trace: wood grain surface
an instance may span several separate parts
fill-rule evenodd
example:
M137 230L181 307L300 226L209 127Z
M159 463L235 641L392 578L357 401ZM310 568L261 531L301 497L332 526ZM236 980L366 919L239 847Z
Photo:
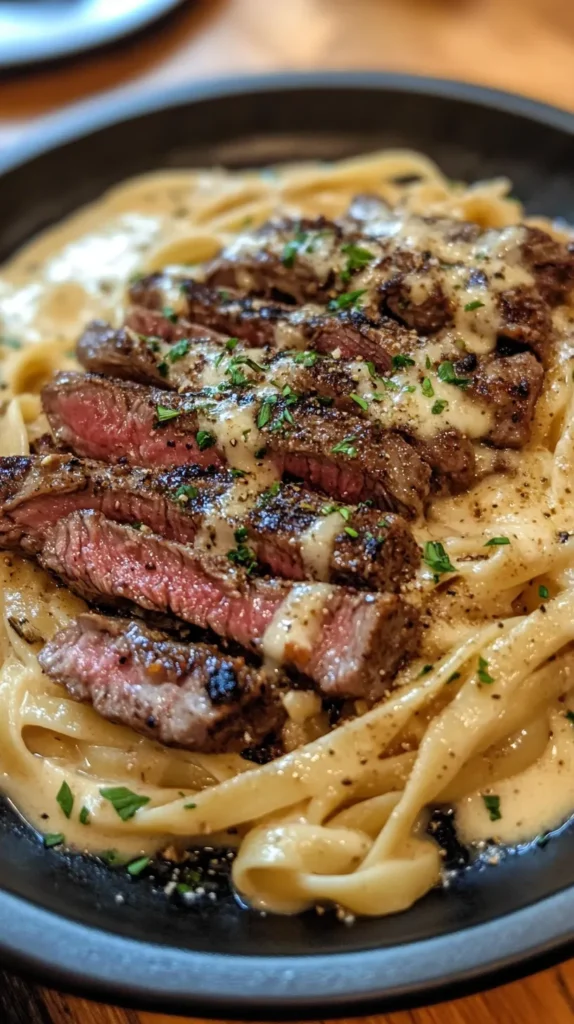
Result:
M474 81L520 92L574 110L574 0L207 0L189 2L158 25L112 48L51 66L24 70L0 77L0 148L34 127L34 120L66 105L114 88L147 89L198 78L293 69L342 68L394 69ZM563 1024L574 1021L574 960L561 966L485 993L426 1008L367 1018L368 1024ZM113 1008L37 987L10 976L0 974L0 1024L169 1024L186 1024L183 1019Z

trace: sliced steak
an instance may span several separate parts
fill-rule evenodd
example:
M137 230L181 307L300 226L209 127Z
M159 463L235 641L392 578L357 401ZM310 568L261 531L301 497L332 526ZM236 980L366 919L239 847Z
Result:
M296 406L289 406L289 398L277 400L265 425L260 427L266 445L281 473L304 482L336 499L354 504L371 499L378 508L394 511L412 517L422 512L430 494L430 469L411 445L396 433L382 430L379 424L322 404L319 400L309 399L299 401Z
M222 467L227 457L216 441L217 424L224 413L229 417L245 413L251 425L247 429L249 450L270 454L281 475L288 474L339 500L352 503L372 499L378 507L412 516L421 512L430 493L430 469L412 447L399 436L381 429L379 425L312 400L298 400L295 420L290 397L268 400L269 413L265 423L262 401L251 393L231 397L196 394L180 395L90 375L60 373L43 391L43 406L57 440L70 446L78 454L107 461L125 460L131 464L159 467L180 464ZM212 423L214 432L204 429Z
M225 460L215 447L212 437L197 439L200 428L197 407L192 397L182 396L128 382L107 379L96 375L64 372L58 373L42 392L43 407L57 441L80 455L110 462L124 461L131 464L158 468L173 465L194 464L202 467L222 466Z
M390 318L377 315L373 320L356 306L327 311L316 305L304 305L296 309L284 304L267 302L249 295L245 296L209 287L197 281L183 279L180 285L185 306L179 330L184 333L186 324L202 325L213 332L242 339L255 347L300 349L311 348L323 353L338 352L345 358L362 358L373 361L381 373L390 371L392 353L406 350L416 342L409 331ZM133 302L142 303L152 310L161 308L163 293L173 288L173 280L168 274L155 275L139 282L130 292ZM135 306L128 315L128 326L142 323L141 306Z
M546 362L553 340L550 307L566 300L574 284L574 248L557 241L544 232L521 225L482 231L478 225L443 217L421 217L394 210L390 217L379 207L376 218L347 216L337 224L320 226L319 222L272 221L253 235L239 237L205 271L205 284L234 288L255 297L270 299L280 294L284 301L300 305L311 300L329 304L333 308L354 306L375 325L382 314L389 314L398 322L425 335L453 325L466 336L482 336L481 351L494 349L498 335L530 348Z
M493 423L486 437L494 446L501 447L520 448L529 441L536 405L542 389L544 374L543 368L532 353L525 352L505 357L494 354L481 361L472 382L473 391L487 399L493 418ZM460 363L456 366L460 371Z
M109 466L71 456L51 455L47 457L7 457L0 459L0 547L38 553L51 527L75 510L89 509L101 512L110 520L146 527L168 539L209 549L213 547L235 549L235 532L243 529L261 567L268 567L274 575L294 580L313 579L371 589L396 590L413 575L419 561L419 550L405 521L396 515L383 517L375 509L346 507L341 513L330 513L325 499L302 488L276 484L272 490L257 497L249 476L235 478L227 471L209 471L190 466L155 472L137 467ZM315 548L320 550L321 558L314 556Z
M52 527L38 561L83 596L93 600L117 602L130 601L149 611L168 613L252 650L272 657L277 664L294 668L311 678L324 694L377 699L393 677L402 661L413 653L419 641L418 615L411 605L396 595L360 593L324 584L286 584L275 581L253 580L224 561L202 558L184 546L113 522L94 512L76 512Z
M420 562L420 551L405 522L401 517L363 505L356 507L334 505L321 496L295 485L285 485L276 492L262 495L248 517L249 542L253 544L259 562L269 567L273 575L300 580L312 578L360 588L365 586L382 591L396 591L412 577Z
M74 700L91 704L102 717L116 724L122 724L162 744L204 753L238 751L279 731L286 717L280 701L274 694L271 677L263 670L248 666L243 658L226 655L213 646L177 642L167 634L145 627L142 623L84 613L45 645L39 656L40 665L51 678L63 685Z

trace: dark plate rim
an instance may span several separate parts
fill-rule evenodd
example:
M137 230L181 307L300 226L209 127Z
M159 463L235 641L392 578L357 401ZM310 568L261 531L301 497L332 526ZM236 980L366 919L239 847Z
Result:
M3 51L0 44L0 69L5 70L22 68L27 65L57 60L110 44L140 30L161 17L180 4L183 0L142 0L139 6L133 7L119 16L95 23L88 18L84 22L71 30L64 28L59 42L49 41L49 49L46 40L39 38L27 42L17 47L10 45L6 46Z
M574 885L525 908L489 922L431 939L389 948L324 955L259 957L201 953L145 943L97 930L57 915L0 890L0 921L9 923L0 936L0 959L8 966L61 988L126 1005L236 1019L295 1019L303 1017L332 1017L437 1000L510 979L562 959L574 949ZM272 75L186 84L154 94L135 94L126 89L80 105L47 120L0 157L0 177L50 150L107 126L162 109L211 98L273 90L287 91L316 88L393 89L470 102L483 107L500 109L574 135L574 115L536 100L461 82L390 73L325 72Z

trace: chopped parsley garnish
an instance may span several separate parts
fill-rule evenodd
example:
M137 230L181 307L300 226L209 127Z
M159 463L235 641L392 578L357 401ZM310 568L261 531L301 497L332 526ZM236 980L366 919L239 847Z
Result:
M296 354L294 358L295 363L300 364L307 368L310 368L316 364L318 357L318 353L313 350L305 350Z
M180 410L173 409L160 405L156 406L157 423L165 423L182 415Z
M502 815L500 811L500 797L496 795L484 795L483 793L482 798L491 821L496 821L501 819Z
M237 566L244 568L248 575L257 567L257 558L254 550L244 543L248 535L247 527L240 527L233 533L238 546L234 549L227 552L227 559Z
M257 460L261 460L262 459L266 456L267 452L267 448L265 447L260 447L255 451L254 455Z
M167 353L166 358L172 363L173 363L185 357L188 353L190 349L190 341L187 339L182 339L171 347Z
M199 495L199 489L192 485L181 485L175 492L175 498L178 500L185 499L185 501L191 500L195 498Z
M230 297L230 293L225 290L222 289L218 290L218 298L219 298L221 302L225 302L229 301Z
M493 677L489 674L488 669L488 661L481 656L479 656L478 662L478 666L477 675L480 681L485 684L491 684L495 681Z
M274 481L269 488L260 495L260 501L267 502L278 495L280 491L280 485L279 481Z
M142 873L151 862L151 858L148 856L143 856L133 861L127 865L127 872L133 877L135 877Z
M369 404L367 400L363 397L355 393L351 393L350 398L364 411L368 411Z
M344 526L344 532L353 539L357 539L359 535L357 530L350 526L346 526L345 528Z
M400 353L392 356L392 367L393 371L395 371L411 366L415 365L415 360L409 356Z
M124 821L132 818L139 809L149 803L150 797L141 796L137 794L125 787L110 787L100 789L100 794L111 803L119 817Z
M308 232L297 231L295 237L286 243L283 249L281 259L284 266L290 269L294 266L295 260L298 255L305 251L309 243L311 237Z
M432 368L432 364L430 359L428 355L427 355L425 359L425 367L430 370Z
M65 816L69 819L73 810L74 798L73 794L67 782L63 781L56 797L57 802Z
M357 449L354 444L357 439L353 436L348 436L334 445L331 449L331 453L338 453L346 455L350 458L357 458Z
M370 361L366 361L366 363L365 364L371 377L376 379L377 375L377 374L374 362Z
M566 719L573 725L574 725L574 712L570 710L567 710L565 714Z
M320 514L324 516L332 515L331 514L338 511L338 505L330 503L322 506L320 510Z
M473 311L484 306L485 305L481 300L475 300L468 303L463 307L466 312Z
M430 378L426 377L422 380L421 388L422 392L425 397L434 397L434 390Z
M226 342L223 350L217 357L215 361L215 366L217 369L225 357L226 353L232 353L235 349L239 343L239 338L230 337Z
M544 600L548 599L549 596L549 592L547 587L543 585L539 585L538 590L538 594L541 599Z
M61 833L48 833L43 836L43 843L46 848L49 848L61 845L65 842L65 836Z
M441 414L448 406L448 401L443 399L437 399L434 403L431 409L431 413L435 415Z
M200 451L203 451L215 445L216 439L214 435L208 431L200 430L196 434L196 442Z
M327 308L330 311L335 312L352 308L356 308L358 304L358 300L366 293L366 289L360 289L351 292L343 293L336 298L329 301Z
M349 281L352 273L357 270L362 269L370 263L375 258L373 253L366 248L358 246L353 243L347 243L341 247L341 251L348 257L345 268L341 274L341 280L345 283Z
M83 825L88 825L89 823L90 813L88 808L84 805L81 809L79 815L79 822Z
M266 398L265 399L262 404L257 417L257 428L263 428L270 422L273 411L273 407L277 402L277 395L273 395Z
M192 803L188 803L183 806L183 809L196 809L197 805L196 803L190 802Z
M450 675L446 681L447 685L461 678L461 673L457 671L455 671Z
M433 664L425 664L419 673L417 678L424 676L429 673L433 670L434 666Z
M164 378L168 376L169 368L167 362L163 360L157 364L157 368L160 375Z
M113 848L104 851L98 855L108 866L112 867L125 864L125 859L117 849Z
M510 538L503 536L498 536L490 539L486 542L484 546L505 546L510 544Z
M350 519L351 515L351 509L345 507L341 507L336 509L340 515L347 523Z
M230 470L231 476L234 478L244 478L249 475L246 471L233 467Z
M177 314L173 308L169 306L165 306L162 310L162 315L167 319L173 322L176 322L178 318Z
M437 371L439 379L444 382L466 389L470 383L470 378L464 378L456 375L452 361L444 361L440 363Z
M442 543L438 541L427 541L424 546L423 560L433 573L435 578L436 583L438 579L442 574L456 571L449 558Z

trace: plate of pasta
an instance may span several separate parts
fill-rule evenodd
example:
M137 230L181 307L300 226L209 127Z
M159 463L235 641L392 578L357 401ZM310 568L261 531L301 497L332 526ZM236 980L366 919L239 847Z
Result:
M0 577L0 780L0 950L7 963L25 966L55 984L134 1004L224 1015L321 1015L427 1000L564 953L572 941L574 770L574 261L573 117L543 105L471 86L391 75L321 75L248 80L91 104L54 121L0 164Z

